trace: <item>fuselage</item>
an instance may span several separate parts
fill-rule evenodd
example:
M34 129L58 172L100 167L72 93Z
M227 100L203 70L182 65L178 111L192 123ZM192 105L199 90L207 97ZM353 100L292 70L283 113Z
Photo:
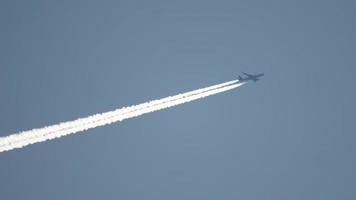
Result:
M260 77L264 76L264 73L259 73L261 74L252 75L248 74L244 74L247 76L245 78L240 76L239 76L238 80L242 82L242 81L246 81L244 82L251 80L253 80L255 83L258 79L259 80Z

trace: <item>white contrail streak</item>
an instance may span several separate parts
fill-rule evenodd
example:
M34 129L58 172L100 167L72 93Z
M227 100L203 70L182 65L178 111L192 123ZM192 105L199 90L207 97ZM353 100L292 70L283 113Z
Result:
M41 128L25 131L0 138L0 152L11 150L16 148L20 148L34 143L41 142L80 132L89 129L109 124L142 115L146 113L152 112L178 105L226 91L236 88L244 84L244 82L240 83L235 80L204 88L156 100L151 101L133 106L125 107L111 111L82 118L75 120Z

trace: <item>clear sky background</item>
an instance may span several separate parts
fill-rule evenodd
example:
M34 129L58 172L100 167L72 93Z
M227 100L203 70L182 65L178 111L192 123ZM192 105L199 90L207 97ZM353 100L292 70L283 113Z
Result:
M255 84L250 83L232 91L180 106L55 140L0 154L0 199L60 200L65 199L153 199L212 199L319 200L356 199L356 149L355 144L356 60L356 5L355 1L286 1L282 0L210 1L19 1L2 0L0 6L0 135L5 136L23 130L32 129L166 96L234 79L242 71L253 73L265 72L265 77Z

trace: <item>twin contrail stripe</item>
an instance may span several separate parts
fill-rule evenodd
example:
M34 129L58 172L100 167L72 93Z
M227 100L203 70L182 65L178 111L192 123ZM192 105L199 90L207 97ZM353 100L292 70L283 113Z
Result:
M45 127L42 128L25 131L0 138L0 152L11 150L17 148L21 148L28 145L65 136L65 135L77 133L89 129L109 124L138 116L163 109L178 105L226 91L236 88L244 84L244 82L240 83L236 80L231 81L196 90L156 100L151 101L144 103L111 111L82 118Z

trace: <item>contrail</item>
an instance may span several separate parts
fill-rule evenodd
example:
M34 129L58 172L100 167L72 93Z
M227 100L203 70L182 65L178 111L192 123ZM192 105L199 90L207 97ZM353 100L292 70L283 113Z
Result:
M202 98L219 93L233 89L244 84L244 82L238 83L237 79L224 83L215 85L168 97L128 107L125 107L104 113L92 115L85 118L81 118L71 121L61 123L41 128L21 132L0 138L0 152L11 150L17 148L21 148L31 144L53 139L87 130L88 129L106 125L145 114L185 103Z

